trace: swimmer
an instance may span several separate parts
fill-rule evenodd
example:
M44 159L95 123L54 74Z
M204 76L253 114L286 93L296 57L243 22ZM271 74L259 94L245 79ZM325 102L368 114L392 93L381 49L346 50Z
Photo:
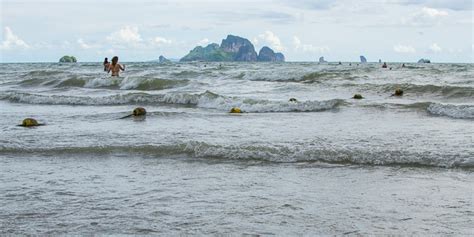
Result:
M110 61L109 63L107 56L104 60L103 64L104 68L104 70L106 73L109 67L110 63Z
M112 71L112 75L110 76L117 76L118 78L120 70L124 71L125 70L125 66L120 64L118 64L118 58L119 57L115 56L112 58L112 62L109 66L107 72L108 74L111 70Z
M388 67L385 61L382 66L382 68L387 68Z

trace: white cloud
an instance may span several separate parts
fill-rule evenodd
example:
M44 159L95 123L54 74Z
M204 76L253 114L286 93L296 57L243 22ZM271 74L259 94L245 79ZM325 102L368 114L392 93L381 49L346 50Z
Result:
M211 41L207 38L203 38L205 39L200 40L197 44L201 46L207 46L209 43Z
M330 48L327 46L322 46L322 47L311 45L313 44L303 44L300 39L296 36L294 36L293 39L293 43L295 50L300 50L304 52L308 52L324 54L330 51Z
M415 53L416 51L414 47L408 45L404 45L398 44L400 45L395 45L393 48L394 51L398 53Z
M24 41L17 36L18 35L13 34L12 30L8 26L4 28L4 39L1 43L0 45L0 49L5 49L5 50L17 48L22 49L27 49L31 47Z
M431 52L438 53L442 51L442 48L435 43L431 44L429 48Z
M407 17L402 17L401 21L402 25L417 26L434 26L432 25L438 24L450 14L446 11L435 9L436 8L423 7L422 9L418 10L409 16Z
M284 48L279 38L273 32L269 31L265 31L264 33L259 35L257 40L257 44L259 42L258 38L259 39L263 41L263 43L265 43L269 44L270 47L278 51L283 51L284 49Z
M94 47L96 46L88 44L81 38L80 37L77 41L78 44L80 48L85 49L89 49Z
M156 45L171 44L172 42L173 41L162 37L155 37L153 40L153 41Z
M421 12L424 16L433 17L440 17L447 16L449 15L447 11L439 10L434 8L424 7L423 7L421 11Z
M135 44L139 43L143 41L140 34L139 35L138 28L136 27L126 26L121 29L109 35L106 39L111 42L122 44Z
M472 10L472 0L392 0L391 2L400 4L405 5L421 5L430 7L441 8L445 8L447 9L459 11L464 10Z
M295 47L295 49L299 49L300 48L302 43L301 44L301 40L296 36L294 36L293 39L293 43Z

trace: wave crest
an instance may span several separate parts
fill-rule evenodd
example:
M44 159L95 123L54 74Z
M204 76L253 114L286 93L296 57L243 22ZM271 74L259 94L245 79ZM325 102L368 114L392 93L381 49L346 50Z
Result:
M214 109L224 111L228 111L233 107L239 107L245 112L261 113L268 112L314 112L327 110L335 108L345 101L338 99L319 101L314 101L294 102L282 101L260 100L248 98L230 97L221 95L208 91L200 94L178 93L157 94L137 93L120 94L100 97L76 96L54 95L47 95L24 93L10 92L0 95L0 99L18 103L36 104L69 105L112 105L135 104L157 104L162 103L166 104L189 105L194 105L201 108Z
M332 146L329 144L278 144L226 145L212 144L196 141L189 141L187 142L164 145L122 146L71 147L39 148L0 147L0 153L30 153L65 154L91 154L102 155L116 152L121 153L125 153L150 155L160 157L174 155L185 155L200 158L209 158L231 160L259 160L278 163L307 162L320 162L338 164L375 165L389 165L422 166L453 168L474 168L474 159L466 154L466 156L459 154L439 154L431 152L412 152L401 150L366 149L360 148L356 149L336 146Z
M31 78L23 80L18 85L30 87L33 86L43 86L60 88L69 87L94 88L121 89L119 90L142 90L146 91L151 90L161 90L185 85L190 81L185 79L173 80L150 77L126 77L122 78L118 77L97 77L84 75L78 76L73 75L65 78L57 78L53 79L49 78Z
M431 103L427 108L428 112L434 115L445 116L452 117L450 118L470 119L474 119L474 105L459 105L447 104Z

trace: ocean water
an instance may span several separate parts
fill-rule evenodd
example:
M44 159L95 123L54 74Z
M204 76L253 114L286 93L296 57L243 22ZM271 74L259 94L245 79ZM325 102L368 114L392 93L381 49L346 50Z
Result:
M371 234L474 235L474 64L408 64L404 69L398 64L391 64L392 70L382 69L379 64L255 63L127 63L127 70L118 78L107 77L99 63L58 64L54 63L0 64L0 234L29 234L50 235L73 234L112 234L213 235L217 234L282 235L366 235ZM26 117L32 117L46 125L32 128L17 126ZM121 119L137 107L147 108L147 116ZM228 114L232 107L241 107L242 114ZM398 87L405 92L401 97L391 96ZM351 99L356 92L364 96L362 100Z

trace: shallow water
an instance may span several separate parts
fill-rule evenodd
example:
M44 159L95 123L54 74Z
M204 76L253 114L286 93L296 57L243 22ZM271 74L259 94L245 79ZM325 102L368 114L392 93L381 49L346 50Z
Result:
M178 64L129 63L121 78L110 78L102 73L100 64L83 63L79 64L0 64L0 201L0 234L23 234L257 234L293 235L310 234L406 234L473 235L474 101L474 66L470 64L408 64L405 69L393 64L393 70L382 70L378 64L322 65L311 63L254 64L236 63L200 63ZM148 110L146 118L118 119L128 114L139 105ZM33 117L47 125L34 128L17 127L25 117ZM390 96L397 87L405 90L402 97ZM240 107L244 114L227 114L232 107ZM364 100L350 99L356 93L362 93ZM288 98L297 98L298 102L289 102Z
M219 159L202 160L179 157L162 158L112 153L107 155L59 156L37 155L19 158L15 156L2 158L2 208L2 233L21 234L152 234L156 233L168 235L187 234L269 234L281 235L320 234L472 234L473 209L472 202L472 172L435 168L415 168L330 165L303 162L282 164L254 161L223 161Z

